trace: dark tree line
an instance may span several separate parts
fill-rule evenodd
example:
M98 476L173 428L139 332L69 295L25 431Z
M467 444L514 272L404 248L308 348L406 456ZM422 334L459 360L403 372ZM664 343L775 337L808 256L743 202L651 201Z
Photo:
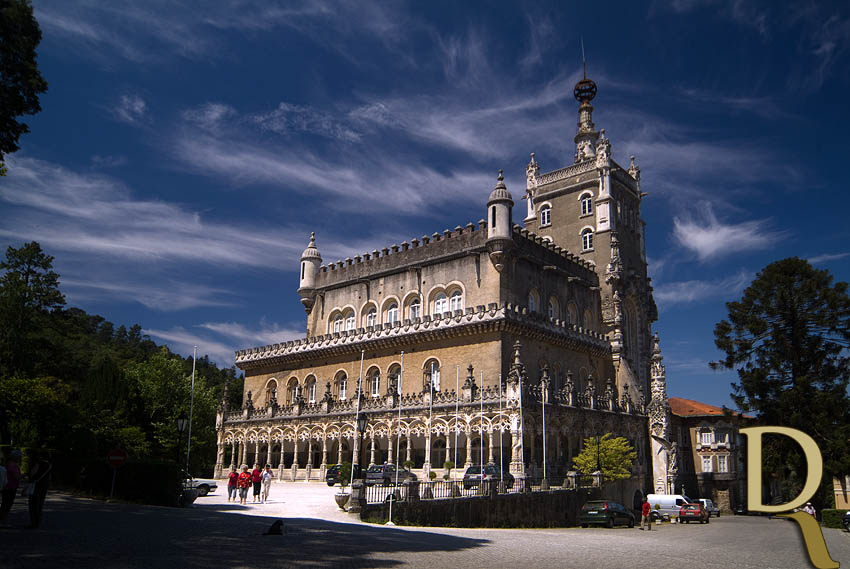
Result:
M59 276L52 268L53 258L45 254L35 241L18 248L9 247L0 266L0 440L2 446L48 449L79 461L102 459L109 449L117 446L126 449L133 461L175 460L179 444L185 449L185 441L179 441L175 426L178 415L189 410L192 358L179 356L144 335L141 326L116 326L99 315L91 315L78 308L67 308L59 287ZM192 438L192 469L195 475L207 474L215 459L215 414L226 381L235 397L242 392L242 380L233 368L220 369L206 356L197 358Z

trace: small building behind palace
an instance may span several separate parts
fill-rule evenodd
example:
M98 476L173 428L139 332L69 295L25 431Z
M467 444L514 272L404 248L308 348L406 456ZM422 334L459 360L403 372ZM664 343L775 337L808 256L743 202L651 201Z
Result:
M349 460L360 465L409 462L423 480L433 471L442 476L447 460L462 468L481 462L498 463L518 477L562 479L587 438L609 433L627 438L638 451L632 477L622 495L639 500L645 492L668 492L678 488L675 435L659 341L650 328L658 316L647 271L640 171L633 158L627 167L612 160L611 141L592 122L596 85L585 77L573 90L579 104L573 161L545 173L533 153L527 166L522 214L500 171L492 191L482 188L482 219L325 264L320 253L321 235L312 235L301 259L298 292L307 314L307 334L299 340L239 350L234 361L246 373L242 408L219 410L217 477L227 465L270 463L284 479L319 479L329 465ZM355 418L364 414L368 420L365 430L357 430ZM721 457L712 441L711 461ZM716 477L711 488L727 487Z
M672 424L681 464L676 465L681 489L687 496L710 498L722 511L733 511L739 505L746 505L745 453L743 436L737 431L746 417L712 405L672 396L669 400L673 419Z

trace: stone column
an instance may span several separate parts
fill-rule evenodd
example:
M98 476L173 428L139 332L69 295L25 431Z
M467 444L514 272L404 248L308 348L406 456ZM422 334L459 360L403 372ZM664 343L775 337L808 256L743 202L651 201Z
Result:
M340 436L338 440L338 450L337 463L342 465L343 461L343 439L341 434L340 432ZM352 459L352 464L354 464L354 462Z
M510 472L516 476L524 476L524 466L522 452L523 449L521 439L522 434L520 430L515 427L511 429L511 455Z
M425 434L425 460L423 466L423 470L424 480L429 480L429 474L431 470L431 438L430 425L428 430Z
M410 436L409 432L408 435L406 439L406 461L412 461L412 445L410 437Z
M327 466L327 439L326 435L324 435L322 441L322 459L321 466L324 470Z
M214 478L221 478L222 476L223 463L225 458L225 443L219 442L217 445L217 455L214 473Z
M243 440L240 444L241 456L240 463L240 467L246 464L247 452L247 441Z
M299 465L298 458L298 441L296 438L293 443L294 448L293 449L293 458L292 467L297 469Z
M489 453L488 454L488 463L495 463L494 456L494 448L493 433L492 431L487 434L489 435L488 446Z
M395 446L392 440L392 436L388 433L387 437L388 451L388 458L387 462L390 464L395 464L394 459L394 452Z
M374 435L373 433L370 439L371 443L370 465L370 466L375 464L375 440Z
M313 440L310 436L307 441L307 461L306 463L307 467L312 467L313 456L312 452L313 446Z
M532 472L536 469L537 465L536 457L535 452L535 440L536 438L533 430L529 439L529 465Z
M267 464L271 465L272 443L270 439L267 444L267 448L266 459L265 464L261 465L264 467L266 463Z
M360 441L361 443L362 433L358 433L353 436L352 445L352 465L356 464L360 465L361 453L361 448Z
M450 432L446 432L446 452L445 461L455 461L452 453L452 448L451 444L452 442L452 438ZM444 465L440 464L435 466L439 467L437 468L442 468Z
M466 461L464 467L467 468L472 466L472 435L471 430L466 430Z
M232 441L231 444L231 456L230 461L231 467L235 467L236 465L235 461L236 459L236 448L237 444L236 441Z

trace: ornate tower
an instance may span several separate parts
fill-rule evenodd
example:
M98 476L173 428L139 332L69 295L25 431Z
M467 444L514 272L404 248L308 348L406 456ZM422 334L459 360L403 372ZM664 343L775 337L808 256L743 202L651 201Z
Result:
M316 276L322 261L321 256L315 244L315 233L311 233L310 241L307 248L303 252L301 258L300 277L298 293L305 308L305 311L309 314L314 304L316 295L315 288Z
M653 485L655 493L672 493L677 485L678 473L678 446L674 439L671 429L672 417L666 389L666 369L663 363L657 332L653 338L653 351L651 369L651 398L648 408L651 442Z
M512 197L504 184L502 170L499 170L498 181L490 195L487 204L488 211L487 238L486 244L491 261L498 272L504 269L504 256L506 252L514 243L512 237L512 208L514 204Z
M633 159L628 168L621 167L613 158L611 142L604 129L596 130L591 102L597 95L597 85L585 75L575 86L573 93L579 104L573 164L543 174L534 154L526 169L528 212L524 221L526 228L594 264L600 283L601 314L591 314L593 324L610 337L618 392L645 393L649 391L652 348L650 325L658 318L646 265L644 226L640 211L644 195L640 190L640 171ZM578 325L592 327L589 323L582 321Z

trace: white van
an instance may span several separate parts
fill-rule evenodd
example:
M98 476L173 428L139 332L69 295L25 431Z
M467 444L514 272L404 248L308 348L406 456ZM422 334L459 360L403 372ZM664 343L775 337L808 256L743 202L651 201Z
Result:
M673 516L678 516L681 506L687 503L694 503L691 499L684 495L680 494L647 494L647 500L650 505L652 511L656 511L662 516L666 518ZM658 510L655 506L659 506Z

